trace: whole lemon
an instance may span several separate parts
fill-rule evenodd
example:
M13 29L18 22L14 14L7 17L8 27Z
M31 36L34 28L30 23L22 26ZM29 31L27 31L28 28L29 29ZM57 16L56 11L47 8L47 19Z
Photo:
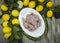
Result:
M17 10L12 10L12 14L11 12L12 16L17 17L19 15L19 11Z
M15 18L12 20L12 24L14 25L15 24L19 24L19 20Z
M37 0L42 3L45 1L43 0Z
M36 11L41 12L43 10L43 6L42 5L38 5L36 8Z
M29 4L29 0L24 0L23 3L24 6L27 6Z
M11 35L11 33L5 33L4 36L5 39L8 39Z
M53 1L52 3L51 1L47 3L47 7L52 7L53 5Z
M4 21L3 23L3 27L7 27L8 25L8 21Z
M32 1L29 3L29 7L32 8L36 7L35 6L35 2L33 1Z
M10 15L8 14L4 14L2 17L3 20L6 21L10 19Z
M47 17L49 17L49 18L53 16L53 14L52 10L48 10L50 11L47 11Z
M2 4L1 6L1 10L6 11L8 10L8 7L6 5Z
M13 30L9 27L4 27L3 30L4 33L9 33Z

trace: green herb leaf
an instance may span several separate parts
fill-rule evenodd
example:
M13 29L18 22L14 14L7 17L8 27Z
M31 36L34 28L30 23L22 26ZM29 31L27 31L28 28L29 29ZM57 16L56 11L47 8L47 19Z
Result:
M18 35L18 31L14 36L15 39L22 39L22 35L19 33Z
M20 27L16 26L13 26L14 31L20 31Z

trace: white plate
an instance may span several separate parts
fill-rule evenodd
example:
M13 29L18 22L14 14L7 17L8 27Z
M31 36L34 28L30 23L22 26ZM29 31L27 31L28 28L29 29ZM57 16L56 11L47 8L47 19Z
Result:
M36 38L40 37L42 34L43 36L43 34L45 30L45 24L43 19L41 15L40 16L40 12L39 14L36 10L29 8L25 8L21 10L19 16L20 26L21 26L23 31L27 33L29 35ZM30 31L28 30L24 27L22 18L27 17L25 16L29 13L31 13L31 12L39 16L39 17L41 21L41 26L34 31Z

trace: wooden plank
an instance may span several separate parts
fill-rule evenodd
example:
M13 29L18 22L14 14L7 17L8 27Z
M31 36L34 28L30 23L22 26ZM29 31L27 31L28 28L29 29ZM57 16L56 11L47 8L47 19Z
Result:
M56 19L56 32L55 36L56 40L56 43L60 43L60 19Z
M48 43L51 43L52 35L51 36L52 30L51 32L52 28L52 19L48 19L47 17L48 23L48 31L47 38L46 39Z

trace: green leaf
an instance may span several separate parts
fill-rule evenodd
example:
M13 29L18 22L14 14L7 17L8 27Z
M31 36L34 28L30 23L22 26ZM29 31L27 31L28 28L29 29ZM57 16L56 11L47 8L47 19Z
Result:
M14 40L14 36L12 34L11 36L8 40L8 42L12 42L10 41Z
M15 2L13 6L15 7L13 8L18 8L18 4L16 3Z
M22 39L22 35L19 33L20 34L17 33L14 35L15 39Z
M20 32L20 27L16 26L13 26L13 30L18 32L19 30Z
M5 3L9 5L12 3L14 3L14 0L4 0Z
M14 2L17 2L19 0L14 0Z
M41 13L43 15L44 14L45 15L48 9L49 8L45 8Z
M46 1L42 4L45 6L46 6L46 4L51 0L44 0Z
M12 27L12 25L10 21L8 23L9 28L10 27Z
M20 40L18 39L22 39L22 35L19 25L15 25L11 27L13 27L13 32L14 38Z
M9 7L9 11L13 11L12 10L13 8L13 4L11 4L7 7ZM10 13L12 12L8 12Z
M18 40L14 39L11 41L6 42L8 43L18 43Z
M15 37L14 35L15 39L20 39L19 35L15 35Z
M58 7L53 7L53 12L60 12L60 6L56 6Z

